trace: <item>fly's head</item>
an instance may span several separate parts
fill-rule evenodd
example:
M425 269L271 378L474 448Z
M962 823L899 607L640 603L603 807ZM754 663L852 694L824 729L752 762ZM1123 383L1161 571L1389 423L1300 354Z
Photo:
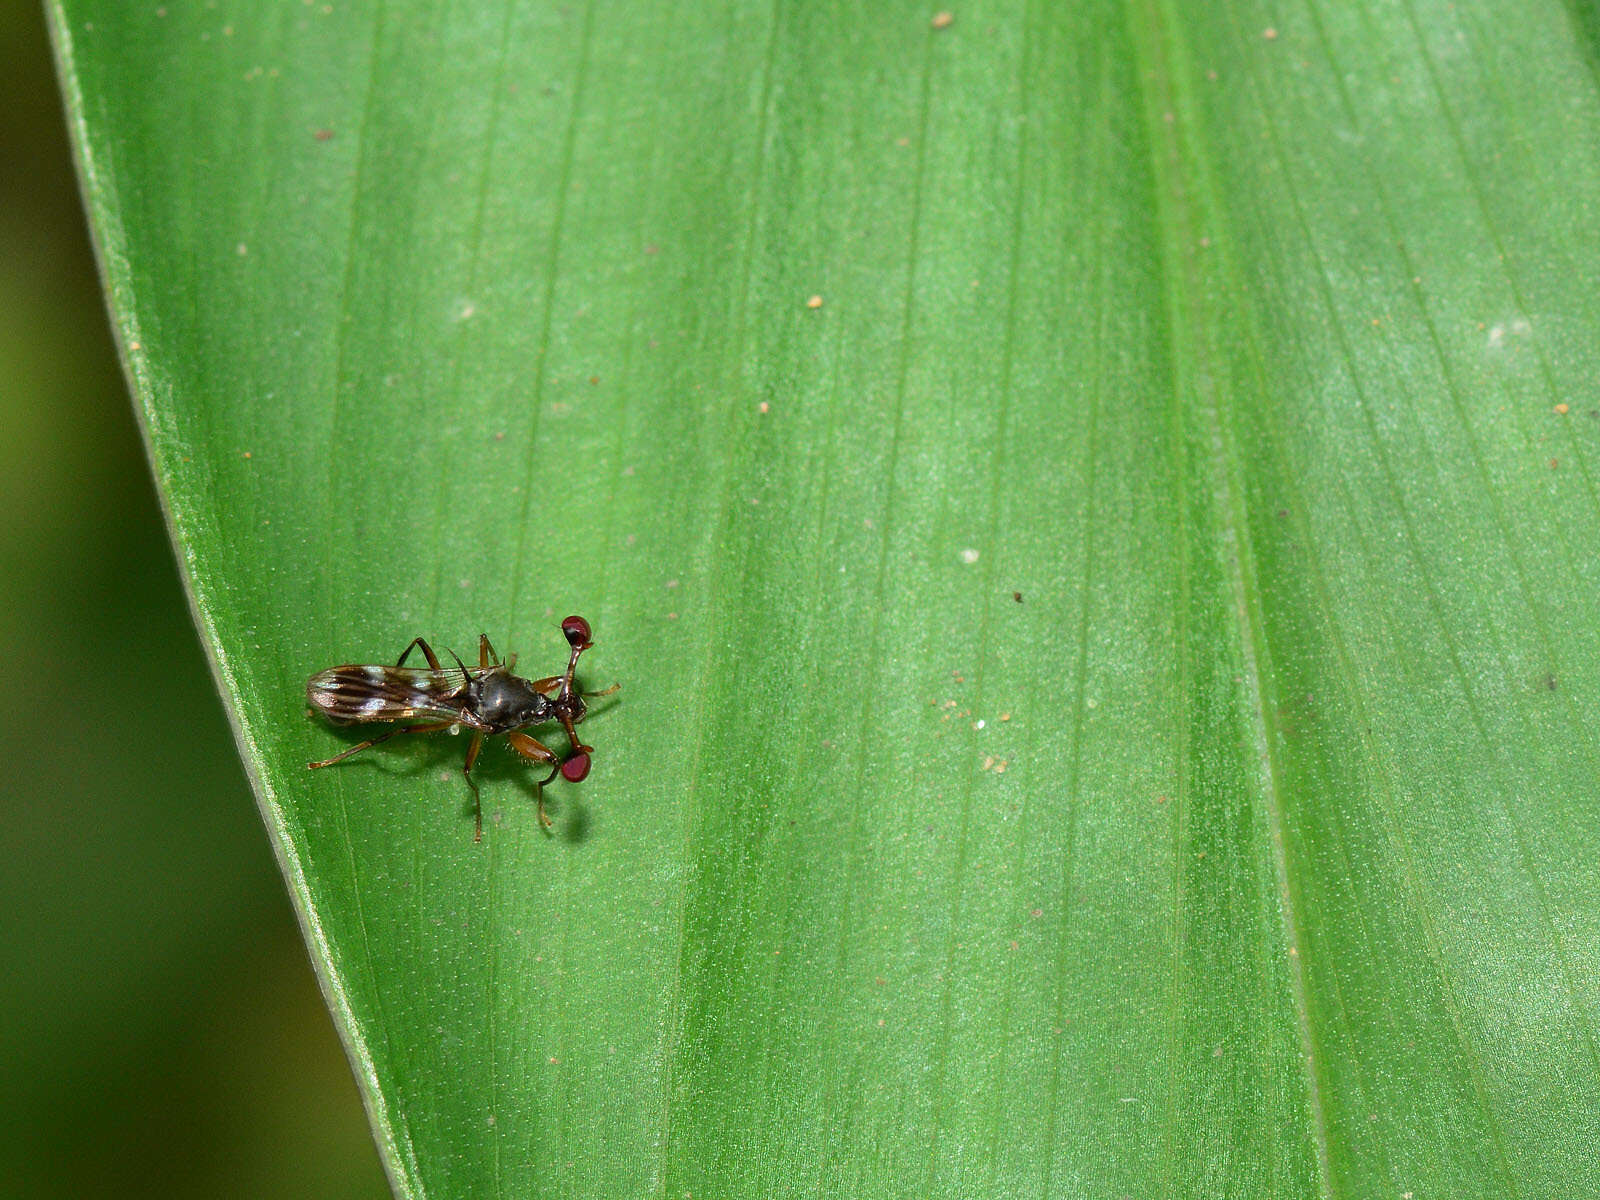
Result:
M560 721L564 724L570 723L576 725L586 717L586 704L582 695L575 691L567 694L559 694L551 700L551 710L549 718Z
M562 621L562 630L571 648L569 662L558 693L553 700L552 717L561 723L571 743L572 752L560 765L561 774L570 782L578 782L586 776L590 768L592 748L580 742L574 727L586 717L585 694L574 685L574 674L580 655L593 645L590 626L584 617L573 615ZM592 695L605 695L616 689L614 687Z

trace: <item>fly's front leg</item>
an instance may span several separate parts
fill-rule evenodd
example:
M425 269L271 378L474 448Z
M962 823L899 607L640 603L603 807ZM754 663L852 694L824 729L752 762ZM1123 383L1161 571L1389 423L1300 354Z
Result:
M557 755L531 736L515 731L507 733L508 740L515 751L527 760L551 765L550 774L538 784L536 805L539 819L543 827L548 830L552 824L545 811L543 803L543 790L545 785L553 781L561 769L561 761Z
M451 727L456 722L445 721L441 722L395 728L380 736L363 742L327 760L308 762L308 768L315 769L333 765L361 751L382 743L399 734L431 732L437 732Z
M421 637L416 637L407 647L400 656L396 664L397 668L403 666L412 649L420 649L431 669L437 671L441 669L439 660L430 645Z
M484 733L480 730L474 732L466 757L463 769L464 776L474 795L475 815L475 827L474 842L481 842L482 829L481 810L481 800L478 787L471 777L470 772L478 757L483 744Z

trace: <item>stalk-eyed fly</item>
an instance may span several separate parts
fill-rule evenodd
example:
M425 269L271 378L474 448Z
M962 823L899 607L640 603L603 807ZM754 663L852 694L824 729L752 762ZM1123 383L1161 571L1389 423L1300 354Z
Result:
M560 625L572 651L564 674L533 681L513 674L517 656L502 664L486 635L480 635L478 667L467 667L452 650L455 667L442 667L433 649L420 637L413 639L394 666L356 664L333 667L310 677L306 686L308 702L335 724L420 720L425 723L397 727L328 759L307 763L313 769L329 766L399 734L432 732L464 726L473 732L462 770L475 798L475 841L481 840L481 802L471 772L486 736L505 734L512 748L527 761L550 765L550 774L538 784L537 811L541 823L547 830L551 823L543 808L543 787L558 775L576 784L589 773L593 748L580 742L574 728L586 715L585 699L615 693L620 683L599 692L582 692L574 688L574 672L581 654L593 645L590 626L582 616L568 616ZM558 721L568 737L571 751L564 759L522 729ZM426 668L404 666L412 650L419 650L428 664Z

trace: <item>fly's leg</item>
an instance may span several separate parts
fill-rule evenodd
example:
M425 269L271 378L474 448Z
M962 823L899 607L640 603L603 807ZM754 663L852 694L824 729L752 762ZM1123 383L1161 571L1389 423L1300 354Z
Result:
M547 693L557 691L564 680L564 676L555 676L531 681L531 685L535 691ZM620 681L607 688L597 691L583 691L579 693L586 699L603 697L611 695L620 690Z
M398 727L380 736L363 742L327 760L308 762L308 768L315 769L333 765L361 751L382 743L399 734L413 733L436 732L449 728L457 722L444 721L419 725Z
M407 647L400 656L396 664L397 667L402 667L410 653L414 649L420 649L431 670L437 671L441 669L439 660L430 645L421 637L416 637Z
M517 731L507 732L508 740L514 749L523 757L531 761L547 764L559 768L560 759L556 754L530 735Z
M554 676L531 681L533 689L540 692L549 692L557 690L564 681L564 676ZM596 691L583 691L579 693L585 698L597 698L611 695L620 690L620 681L607 688Z
M501 665L501 661L489 641L486 634L480 634L480 667L485 668ZM514 672L518 656L513 652L506 664L508 671Z
M543 788L555 779L561 768L561 761L557 755L531 736L512 730L506 735L515 752L530 761L549 764L551 768L550 774L537 785L536 801L538 816L542 826L547 830L553 826L543 806Z
M478 787L471 777L470 772L478 757L483 744L484 734L481 730L475 731L468 749L463 769L464 776L473 793L475 810L475 827L474 842L481 842L482 831L481 800Z
M420 649L431 670L437 672L442 670L440 660L430 645L423 638L418 637L403 651L396 664L396 668L403 667L412 649ZM456 660L458 667L462 671L463 681L462 687L458 692L465 688L472 677L453 650L448 650Z
M536 794L536 809L538 818L543 828L548 832L551 828L553 823L546 813L543 803L543 795L544 787L554 779L559 771L558 767L552 769L550 774L543 780L539 782Z

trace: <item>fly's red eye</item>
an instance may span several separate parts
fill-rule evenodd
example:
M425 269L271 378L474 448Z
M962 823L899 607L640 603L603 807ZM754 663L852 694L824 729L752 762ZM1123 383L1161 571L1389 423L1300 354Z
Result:
M563 777L568 781L574 783L581 782L589 772L591 764L591 759L589 753L579 752L566 759L561 765L560 770Z
M574 646L585 646L592 640L591 630L587 621L580 616L573 615L566 618L562 623L562 630L570 644Z

